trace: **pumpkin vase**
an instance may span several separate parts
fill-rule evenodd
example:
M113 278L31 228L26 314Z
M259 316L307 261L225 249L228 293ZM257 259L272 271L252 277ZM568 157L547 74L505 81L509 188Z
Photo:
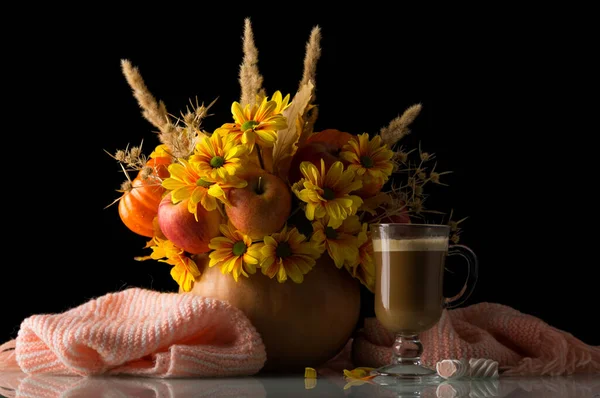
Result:
M200 280L194 284L191 294L224 300L243 311L260 334L266 347L267 359L263 371L304 371L305 367L316 367L330 359L341 351L353 333L358 322L360 310L360 282L352 277L346 270L336 268L329 256L321 256L312 270L304 276L304 281L298 285L290 280L281 283L262 274L259 270L248 278L242 277L236 282L231 275L221 273L219 267L208 267L207 256L200 255L195 258L200 269L204 268Z

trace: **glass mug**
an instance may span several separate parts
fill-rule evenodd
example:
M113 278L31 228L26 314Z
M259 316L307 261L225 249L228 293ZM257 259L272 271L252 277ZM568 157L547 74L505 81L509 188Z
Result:
M392 363L375 370L377 375L413 378L434 375L435 371L422 366L420 359L423 349L418 335L434 326L439 320L444 309L456 307L465 302L473 291L477 280L478 261L474 252L466 246L449 244L450 227L446 225L412 224L392 223L388 224L370 224L374 252L376 281L375 292L375 314L377 319L387 330L397 335L393 346L394 358ZM466 261L468 269L467 280L461 291L455 297L447 298L443 294L444 274L446 258L455 255L461 256Z

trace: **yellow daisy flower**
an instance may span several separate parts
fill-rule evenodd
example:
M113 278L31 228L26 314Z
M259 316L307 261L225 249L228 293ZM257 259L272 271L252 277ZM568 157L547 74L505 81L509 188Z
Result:
M189 159L190 163L195 163L195 166L201 175L206 176L215 181L226 181L228 177L236 174L236 172L242 168L242 157L245 153L245 147L239 145L235 145L233 136L222 136L218 134L214 134L210 137L203 137L196 145L194 153Z
M345 265L346 268L351 275L356 278L372 292L374 292L375 286L375 270L374 255L371 237L367 231L368 227L368 223L363 223L362 228L358 235L357 239L359 256L357 264L351 265Z
M253 245L252 241L248 236L237 230L233 226L226 224L221 224L220 229L222 236L212 238L209 244L209 248L214 250L209 254L209 267L220 265L222 274L231 273L237 283L240 274L246 277L256 272L256 267L259 262L260 257L260 248L257 244Z
M342 162L337 161L326 171L324 160L321 158L321 168L320 173L315 165L309 162L301 162L300 169L303 177L293 185L292 189L298 198L306 203L305 216L310 220L320 219L329 216L327 225L335 229L339 227L348 216L355 214L363 202L360 197L349 193L362 187L362 182L355 179L355 173L349 169L344 171Z
M155 148L153 152L148 156L151 158L166 157L170 157L171 155L169 152L168 148L165 144L161 144L156 147Z
M252 105L247 104L244 109L238 102L234 102L231 109L235 123L227 123L215 131L215 134L226 135L232 135L236 144L243 144L251 153L256 143L262 147L272 147L277 137L277 131L287 127L287 119L281 114L289 105L289 93L284 99L278 90L269 101L266 96L259 104Z
M201 272L194 261L186 255L184 251L176 246L169 240L154 237L149 246L153 251L150 258L172 265L171 276L185 292L191 291L194 282L201 276Z
M162 186L171 192L171 200L175 203L188 199L188 210L197 217L197 206L199 202L206 210L211 211L216 209L217 205L217 198L229 206L228 195L229 188L242 188L246 186L247 182L234 176L230 176L227 181L216 181L207 176L203 176L196 163L190 163L184 159L179 159L179 163L170 164L168 169L171 176L162 181Z
M345 220L339 228L335 229L327 225L327 220L323 219L313 222L313 234L310 239L321 247L323 244L338 269L345 265L352 266L358 264L359 258L358 243L356 235L361 229L361 224L357 215L352 215Z
M262 258L260 264L261 270L263 274L271 278L277 276L277 280L281 283L285 282L289 276L295 283L302 283L305 275L311 270L320 254L313 242L307 241L305 236L298 231L295 227L288 231L287 224L280 233L275 233L270 236L264 236L264 244L261 244L261 252Z
M391 160L393 156L394 152L388 148L386 144L381 142L381 137L377 134L371 141L367 132L352 138L347 144L343 146L339 156L349 163L348 170L355 171L360 178L370 181L377 181L381 183L385 182L390 176L393 170L393 164Z

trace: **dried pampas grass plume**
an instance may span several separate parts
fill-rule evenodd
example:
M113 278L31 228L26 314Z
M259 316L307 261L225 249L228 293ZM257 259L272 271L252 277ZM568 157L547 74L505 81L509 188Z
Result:
M244 52L243 62L240 67L239 79L241 87L241 93L240 104L244 107L248 104L252 105L255 103L257 95L263 95L262 90L263 78L260 74L258 68L258 51L254 42L254 37L251 25L250 19L246 17L245 22L243 45L243 54Z
M410 133L409 127L419 114L422 108L422 104L415 104L410 107L400 116L391 121L389 125L381 129L380 134L382 141L390 147L394 145L404 137Z
M162 131L167 124L169 124L169 120L165 105L162 101L158 102L150 92L145 83L140 73L138 68L133 66L130 61L126 59L121 60L122 71L129 85L133 89L133 94L142 110L142 116L157 128Z
M299 86L299 92L310 80L314 86L315 85L316 69L317 63L321 55L321 49L320 45L321 35L321 30L319 26L315 26L312 30L309 40L306 45L306 52L304 62L303 76ZM314 102L314 92L311 102Z

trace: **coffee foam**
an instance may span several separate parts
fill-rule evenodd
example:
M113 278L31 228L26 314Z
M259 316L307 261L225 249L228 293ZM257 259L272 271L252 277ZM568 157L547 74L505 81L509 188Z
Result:
M430 237L426 238L421 238L393 239L373 239L373 248L375 252L392 251L396 251L400 252L405 251L446 251L448 248L448 239L443 237Z

